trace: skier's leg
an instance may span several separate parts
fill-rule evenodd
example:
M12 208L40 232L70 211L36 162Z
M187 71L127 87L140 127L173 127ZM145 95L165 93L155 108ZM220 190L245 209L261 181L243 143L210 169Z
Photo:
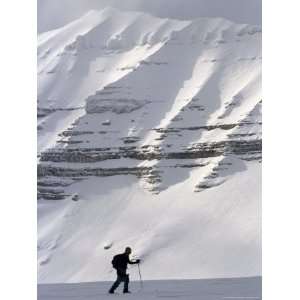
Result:
M129 280L129 276L127 273L124 278L124 288L123 292L126 293L128 293Z
M116 280L112 286L109 291L109 293L114 293L115 289L117 289L117 288L120 284L122 282L122 278L118 275Z

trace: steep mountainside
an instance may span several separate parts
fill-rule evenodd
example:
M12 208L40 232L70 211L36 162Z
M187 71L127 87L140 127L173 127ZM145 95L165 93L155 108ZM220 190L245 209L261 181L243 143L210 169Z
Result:
M60 29L41 34L38 39L38 138L39 142L38 189L38 201L39 237L38 246L40 282L67 282L111 279L111 256L131 244L136 254L144 258L143 269L147 279L256 276L260 274L260 186L261 152L261 29L254 26L232 23L222 19L201 19L190 21L161 19L137 12L121 12L108 8L102 11L92 11L78 20Z

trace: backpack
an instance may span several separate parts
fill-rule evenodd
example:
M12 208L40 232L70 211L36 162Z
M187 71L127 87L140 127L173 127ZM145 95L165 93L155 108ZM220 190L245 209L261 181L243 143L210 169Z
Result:
M120 257L121 259L120 255L115 255L113 258L112 262L111 262L114 269L118 269L120 265Z

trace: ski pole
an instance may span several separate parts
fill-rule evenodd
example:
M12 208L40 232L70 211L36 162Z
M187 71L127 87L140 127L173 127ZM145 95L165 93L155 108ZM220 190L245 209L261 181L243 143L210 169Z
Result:
M143 289L143 282L140 269L140 265L138 262L138 268L140 280L141 289Z

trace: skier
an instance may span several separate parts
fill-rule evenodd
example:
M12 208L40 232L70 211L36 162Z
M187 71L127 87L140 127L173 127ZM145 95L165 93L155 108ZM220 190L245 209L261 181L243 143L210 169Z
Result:
M117 272L117 278L113 285L112 286L109 291L110 294L113 294L114 292L120 284L122 282L124 282L124 286L123 293L131 293L128 289L129 281L129 276L126 272L127 268L127 264L136 264L141 263L139 259L132 261L129 259L129 255L130 255L132 251L130 247L126 247L125 252L121 254L114 256L112 262L113 268L115 268Z

